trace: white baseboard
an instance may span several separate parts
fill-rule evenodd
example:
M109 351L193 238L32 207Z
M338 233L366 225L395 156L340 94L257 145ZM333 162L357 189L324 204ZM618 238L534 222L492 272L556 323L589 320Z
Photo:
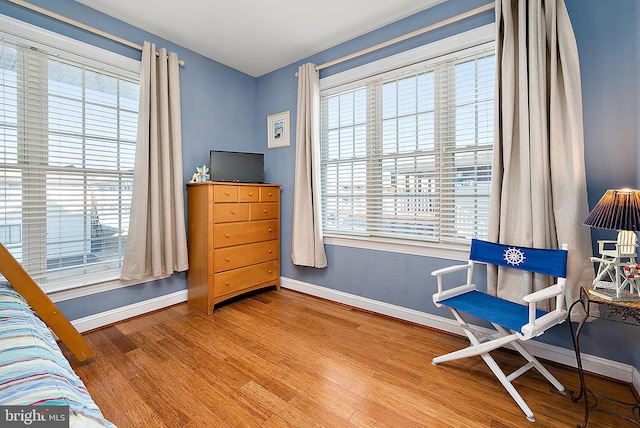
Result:
M84 332L106 326L114 323L120 321L173 305L187 301L187 289L176 292L122 307L81 318L74 320L71 322L79 332Z
M370 311L433 328L460 335L465 335L458 323L454 320L410 309L319 286L288 278L282 277L281 282L282 287L365 310ZM636 391L640 391L640 374L633 366L616 362L599 357L582 353L581 357L584 370L611 378L634 384ZM524 343L527 350L537 357L572 367L577 367L574 350L530 340ZM481 330L491 331L480 327L475 327Z

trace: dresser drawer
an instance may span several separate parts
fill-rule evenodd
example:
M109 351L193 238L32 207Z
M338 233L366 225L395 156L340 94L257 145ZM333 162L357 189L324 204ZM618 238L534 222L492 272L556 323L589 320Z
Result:
M269 241L251 244L222 248L214 252L213 259L213 271L216 273L264 262L271 260L276 260L278 256L278 240Z
M277 239L279 233L278 220L266 220L262 221L214 224L214 247L218 248Z
M260 284L270 281L276 281L279 275L279 262L276 260L224 272L214 274L214 296L218 297L223 295L232 293Z
M238 186L228 185L219 185L215 184L214 187L214 202L238 202Z
M248 186L238 186L238 201L243 202L255 202L259 201L260 193L258 187Z
M259 220L274 219L278 218L278 203L272 202L265 203L254 203L250 205L250 220Z
M222 223L238 221L245 221L249 220L249 204L245 203L216 203L214 206L214 223Z
M278 202L279 200L279 195L280 189L277 187L261 187L260 190L260 201L263 202Z

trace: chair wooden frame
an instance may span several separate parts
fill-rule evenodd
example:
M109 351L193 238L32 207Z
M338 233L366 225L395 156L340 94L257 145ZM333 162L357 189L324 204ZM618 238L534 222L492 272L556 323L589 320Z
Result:
M432 361L434 365L458 359L476 356L481 356L491 370L525 414L528 420L535 421L533 413L511 382L532 368L536 368L561 394L565 394L564 387L540 362L523 347L522 342L541 335L552 326L564 322L567 316L565 296L567 248L565 244L562 250L549 250L507 246L473 239L468 264L443 268L432 272L437 279L438 292L433 295L433 300L437 307L448 307L470 341L469 347L436 357ZM508 301L479 291L472 281L475 263L491 264L550 275L558 279L553 285L523 297L523 304ZM511 346L526 359L527 363L509 375L505 374L490 354L494 350L507 345ZM473 328L462 317L463 312L491 322L496 331L493 335L488 335ZM449 273L466 271L466 283L452 288L444 289L443 277ZM525 255L533 254L532 259L549 254L553 260L551 264L558 263L558 268L545 266L545 262L524 262ZM555 309L549 312L537 309L537 303L555 298ZM509 254L514 254L521 259L509 260Z

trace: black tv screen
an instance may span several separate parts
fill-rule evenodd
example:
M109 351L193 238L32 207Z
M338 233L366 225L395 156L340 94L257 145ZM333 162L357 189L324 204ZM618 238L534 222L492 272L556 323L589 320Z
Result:
M264 183L264 155L260 153L237 152L210 150L210 170L209 172L211 181L250 183Z

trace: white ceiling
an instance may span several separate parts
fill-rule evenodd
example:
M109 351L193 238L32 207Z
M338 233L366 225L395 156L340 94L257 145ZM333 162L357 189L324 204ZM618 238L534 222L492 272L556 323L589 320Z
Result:
M444 0L227 0L75 0L81 3L252 76L257 77L428 8Z

